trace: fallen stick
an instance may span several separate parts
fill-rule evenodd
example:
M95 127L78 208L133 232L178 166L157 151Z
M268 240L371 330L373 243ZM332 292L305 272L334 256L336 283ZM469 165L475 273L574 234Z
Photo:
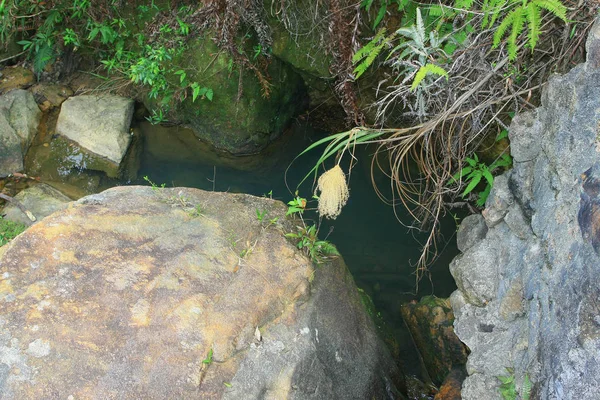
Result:
M0 198L12 203L13 204L20 209L23 213L27 215L27 216L32 222L36 222L36 217L19 202L13 198L4 194L0 193Z

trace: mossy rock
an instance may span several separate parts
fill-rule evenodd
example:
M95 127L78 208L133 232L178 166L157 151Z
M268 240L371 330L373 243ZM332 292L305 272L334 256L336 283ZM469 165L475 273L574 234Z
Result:
M282 133L291 122L293 117L303 109L305 104L305 90L302 78L290 67L276 58L271 58L266 70L270 93L266 96L258 79L253 72L246 69L242 70L233 62L229 54L216 46L208 36L190 42L190 47L180 59L175 59L174 63L183 67L190 82L198 82L201 86L212 88L214 95L212 100L198 98L194 103L189 98L181 104L175 112L174 118L180 123L188 125L198 138L211 144L217 149L238 155L255 153L261 150ZM153 102L146 100L147 108L153 108Z
M429 375L436 385L440 385L444 380L452 368L466 363L468 351L466 347L457 337L453 328L454 315L448 300L426 295L418 302L403 304L401 308L401 314L409 330Z

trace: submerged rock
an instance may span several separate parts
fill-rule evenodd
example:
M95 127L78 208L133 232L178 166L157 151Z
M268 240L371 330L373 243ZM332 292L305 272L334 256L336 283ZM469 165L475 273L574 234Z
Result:
M127 153L132 137L130 130L130 126L134 109L134 100L112 95L104 95L100 96L90 95L83 95L69 98L62 104L56 127L57 133L73 141L83 148L113 163L118 167Z
M21 89L17 89L0 96L0 178L8 175L14 172L19 172L23 171L23 159L36 133L39 122L41 117L41 113L31 93Z
M41 182L18 193L14 198L17 201L27 210L31 212L35 217L37 222L56 211L66 208L71 199L52 187ZM20 223L26 225L31 225L33 222L16 206L12 203L8 203L2 211L6 219L11 221Z
M454 316L448 300L425 295L420 302L403 304L401 308L401 314L409 330L431 380L437 385L441 385L453 367L464 365L467 359L467 349L460 341L454 332L453 326Z
M323 398L397 398L403 389L403 379L365 311L352 279L341 259L317 268L282 234L293 227L284 217L286 208L282 203L268 199L182 188L118 187L84 198L34 225L10 243L0 262L0 392L9 398L169 398L204 399ZM255 210L263 210L269 218L280 217L276 225L269 225L256 219Z
M587 46L589 61L572 69L568 74L551 78L542 96L542 106L533 112L514 118L509 131L515 168L495 180L483 214L488 229L471 230L475 244L462 247L464 254L454 260L451 269L459 288L451 297L457 335L471 350L467 364L468 377L463 384L463 399L501 399L498 376L507 376L507 367L512 373L519 391L527 377L533 384L531 399L597 399L600 392L600 321L598 317L600 313L600 212L600 62L600 20L590 30Z

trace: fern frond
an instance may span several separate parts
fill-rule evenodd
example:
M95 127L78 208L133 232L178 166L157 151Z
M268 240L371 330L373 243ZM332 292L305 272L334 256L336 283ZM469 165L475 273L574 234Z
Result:
M455 8L463 10L470 10L474 2L474 0L456 0L454 4L454 8Z
M439 66L434 64L427 64L420 67L416 74L410 90L413 91L416 89L427 75L433 74L446 77L448 80L448 74L446 70Z
M358 79L369 68L380 53L386 44L390 42L395 35L395 33L387 37L384 37L385 33L385 29L383 27L369 43L355 53L352 59L354 65L356 66L353 72L355 75L355 79Z
M503 15L502 11L507 4L509 0L490 0L489 4L489 8L485 12L490 14L491 16L489 22L490 23L486 26L489 27L493 26L497 19L502 13Z
M536 6L547 10L557 17L564 21L565 23L567 22L566 13L567 9L564 5L560 0L534 0L532 3Z
M426 36L426 33L421 12L419 8L417 8L416 13L416 38L414 39L416 44L420 47L424 47L425 40Z
M492 48L497 48L508 29L514 21L517 10L513 10L507 15L501 23L496 30L493 37L493 43Z
M512 26L512 30L508 40L508 47L509 60L513 60L516 59L517 53L517 41L518 37L522 32L524 28L525 20L525 11L523 7L519 7L514 10L514 17Z
M49 62L53 59L54 55L54 50L52 46L44 42L35 53L33 59L33 65L35 73L39 76L42 71Z
M533 3L529 3L526 8L525 11L528 23L528 39L532 52L537 43L540 35L541 25L541 10Z
M444 15L445 13L445 7L440 5L431 5L428 9L428 15L431 17L440 17Z
M362 47L353 55L352 60L353 64L356 64L364 58L377 46L384 36L386 32L386 28L381 28L377 33L367 44Z

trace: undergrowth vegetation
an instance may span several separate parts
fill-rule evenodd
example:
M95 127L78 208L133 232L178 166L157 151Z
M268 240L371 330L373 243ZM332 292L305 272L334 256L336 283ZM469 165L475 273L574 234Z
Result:
M293 43L311 43L304 58L313 66L326 59L329 63L324 85L330 85L345 112L350 130L332 135L310 147L327 146L311 174L316 178L329 158L339 169L329 174L339 183L341 169L348 173L356 163L353 147L359 144L376 146L371 166L390 177L392 191L374 186L379 196L389 204L406 208L413 219L404 224L429 232L420 259L415 261L417 283L427 272L427 267L435 259L440 220L452 205L468 203L481 207L493 186L493 175L509 167L507 140L503 148L484 157L486 139L507 131L513 114L538 106L542 87L552 73L562 73L584 58L586 34L598 12L597 0L317 0L295 1L271 0L140 1L108 0L0 0L0 41L18 40L38 77L42 77L51 64L69 74L78 68L78 59L94 60L91 70L106 80L106 90L130 90L157 105L148 119L155 124L169 120L171 110L182 102L210 101L219 94L205 70L185 68L185 60L194 40L211 40L230 60L226 69L239 71L238 101L243 92L241 71L250 71L258 81L266 98L272 90L267 69L272 57L274 23L287 32ZM345 181L331 202L322 216L337 216L349 194Z
M212 0L200 5L190 1L142 1L128 2L121 0L53 0L41 2L25 0L1 0L0 5L0 40L4 43L17 39L39 79L47 67L59 68L66 74L73 72L81 59L94 60L95 76L105 79L107 85L101 89L113 91L132 91L138 96L145 96L156 105L149 119L152 123L166 122L171 110L183 101L212 100L215 94L210 84L210 76L200 71L187 68L185 52L190 50L190 42L209 32L218 46L230 54L229 71L237 67L253 71L263 88L263 95L269 96L269 85L264 72L266 67L262 59L268 55L268 39L262 19L257 17L263 11L253 0ZM259 50L249 55L247 48L251 41Z
M513 114L539 105L541 89L551 73L564 72L583 59L586 34L598 12L598 3L591 1L549 0L448 0L440 2L404 0L362 0L356 6L355 24L347 35L355 39L347 78L357 84L374 86L376 97L362 108L373 116L373 123L330 136L312 146L325 145L322 156L312 172L316 173L327 159L334 158L336 165L343 163L351 170L355 163L352 148L359 144L376 146L377 150L372 160L372 168L380 170L390 178L392 185L391 197L373 181L377 193L386 203L407 208L413 221L400 221L411 227L428 231L420 259L415 262L417 287L420 279L427 274L427 266L435 260L440 220L450 207L471 202L482 208L493 184L493 175L511 166L507 144L490 159L480 160L474 151L485 151L486 139L507 131ZM373 33L360 41L360 30ZM467 201L455 201L457 197L464 197Z
M2 247L21 233L26 229L25 225L13 222L5 219L0 216L0 247Z

